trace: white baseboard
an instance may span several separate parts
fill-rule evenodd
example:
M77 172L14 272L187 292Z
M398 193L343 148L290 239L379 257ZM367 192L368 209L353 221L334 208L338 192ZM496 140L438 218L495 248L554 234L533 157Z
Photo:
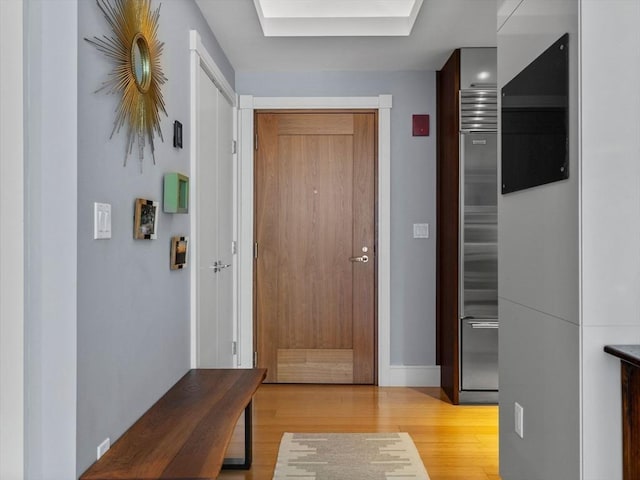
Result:
M393 386L416 387L440 387L440 366L398 366L390 365L385 384L379 386Z

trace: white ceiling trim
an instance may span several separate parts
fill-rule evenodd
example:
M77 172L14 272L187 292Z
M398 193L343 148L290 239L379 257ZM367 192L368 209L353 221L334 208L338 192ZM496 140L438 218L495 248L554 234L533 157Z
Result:
M314 36L318 37L333 36L409 36L424 0L253 0L265 36L289 37L294 36L305 37Z

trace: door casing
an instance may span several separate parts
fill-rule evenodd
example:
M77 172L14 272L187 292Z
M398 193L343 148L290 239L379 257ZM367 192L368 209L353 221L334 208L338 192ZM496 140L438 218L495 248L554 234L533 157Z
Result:
M378 110L377 202L378 206L377 245L378 274L377 281L378 385L385 386L394 384L391 362L390 321L390 168L391 160L390 135L390 110L392 106L392 95L382 95L371 97L257 97L241 94L239 104L239 126L238 137L240 148L238 194L239 207L238 211L239 267L238 291L239 345L239 367L252 368L254 361L253 269L254 185L254 110L287 110L374 109Z
M0 188L3 199L12 199L0 203L0 329L0 390L3 395L0 410L0 478L23 478L25 471L25 375L25 359L24 336L25 322L24 299L25 240L24 227L25 216L24 211L24 147L23 63L25 59L22 46L23 40L23 1L0 3L0 57L2 64L0 71L0 102L2 106L0 113Z

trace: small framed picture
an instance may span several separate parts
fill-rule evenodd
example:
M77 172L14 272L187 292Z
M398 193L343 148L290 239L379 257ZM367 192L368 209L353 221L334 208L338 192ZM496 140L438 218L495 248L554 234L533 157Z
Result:
M159 202L145 199L139 198L135 200L134 223L134 239L158 239L157 234L159 210Z
M187 264L188 248L188 237L182 236L174 236L171 240L171 250L170 269L175 270L184 268Z
M183 142L182 138L183 134L183 127L181 123L181 122L177 121L174 121L174 125L173 146L176 148L182 148L183 146Z

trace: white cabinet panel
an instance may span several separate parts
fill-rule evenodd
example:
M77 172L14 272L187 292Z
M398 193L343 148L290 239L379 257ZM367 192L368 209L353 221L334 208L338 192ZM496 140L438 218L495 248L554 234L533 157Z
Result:
M638 84L640 69L640 2L634 1L616 1L604 2L584 1L582 5L582 137L582 200L583 320L585 325L638 325L640 315L640 208L640 95Z

